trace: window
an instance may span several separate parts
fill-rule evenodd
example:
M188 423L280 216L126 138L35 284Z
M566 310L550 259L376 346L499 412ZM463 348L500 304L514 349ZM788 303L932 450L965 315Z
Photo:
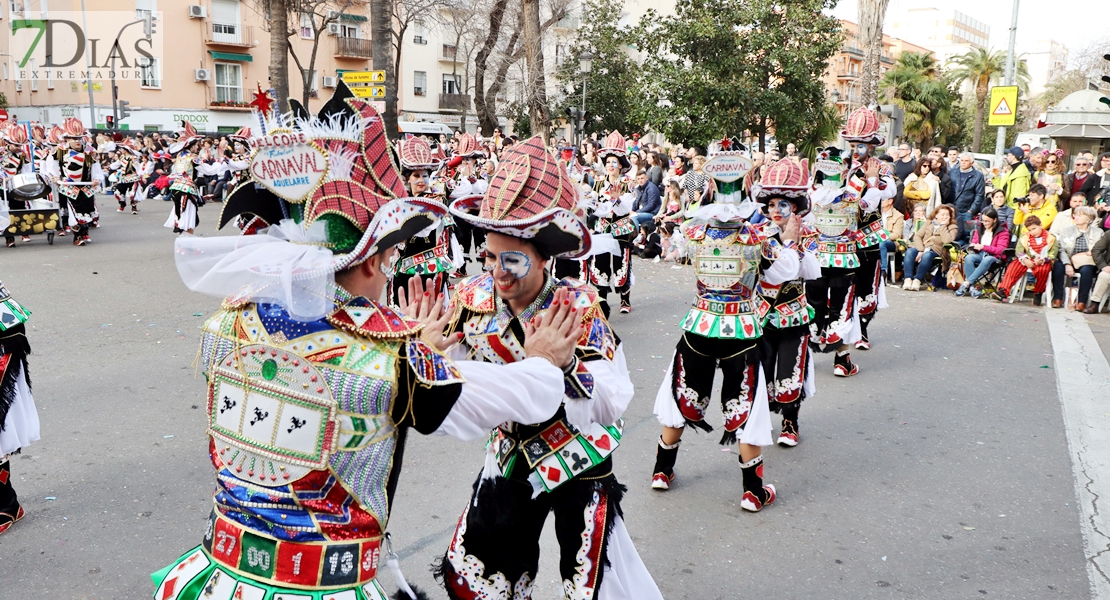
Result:
M136 14L137 18L145 18L149 14L157 11L157 0L136 0Z
M9 79L9 75L8 66L7 62L3 62L2 65L2 73L4 81Z
M25 2L24 0L10 0L10 12L13 14L23 15L26 11Z
M213 41L229 43L242 43L242 33L240 24L239 5L238 0L212 0L211 7L211 16Z
M314 35L313 14L311 13L306 13L302 12L300 15L300 25L299 30L301 39L313 39Z
M241 66L237 64L225 63L215 63L215 76L216 98L216 102L242 102L241 71Z
M459 94L460 92L457 80L452 74L442 74L442 90L444 94Z
M414 35L412 43L422 45L427 44L425 24L421 19L413 22L413 31Z
M427 81L426 72L422 71L414 71L414 95L419 96L425 96L427 91Z
M340 24L340 36L345 38L358 39L360 38L360 29L358 25Z
M457 47L452 44L448 44L444 43L446 44L442 44L442 52L441 56L446 59L451 60L455 60L457 56Z
M146 88L160 88L160 66L157 58L151 58L141 57L139 60L139 66L141 70L141 87Z
M47 90L54 90L54 85L53 72L50 68L46 69L47 85Z

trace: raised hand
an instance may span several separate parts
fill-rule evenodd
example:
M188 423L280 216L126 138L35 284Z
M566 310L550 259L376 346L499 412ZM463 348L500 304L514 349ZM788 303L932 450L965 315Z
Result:
M398 303L402 311L407 317L420 321L423 325L421 336L424 341L442 352L459 342L464 337L461 332L445 335L452 314L444 311L444 296L439 292L442 288L442 274L436 276L426 288L422 278L414 277L408 281L408 289L399 291Z
M544 358L557 367L566 368L573 360L575 347L584 327L581 322L582 313L574 305L575 294L561 287L556 292L549 309L525 325L526 338L524 348L529 357L538 356Z

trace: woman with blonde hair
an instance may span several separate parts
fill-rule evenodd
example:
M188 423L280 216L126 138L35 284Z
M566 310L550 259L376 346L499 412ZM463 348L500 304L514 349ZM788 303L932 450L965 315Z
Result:
M918 161L912 174L907 177L904 183L903 197L912 205L922 203L926 204L927 213L932 213L942 202L939 179L932 171L931 160L927 157Z
M912 244L906 251L903 264L905 280L903 290L916 291L921 290L921 283L927 276L935 259L940 256L945 245L953 243L958 233L955 210L952 205L942 204L933 210L927 223L914 234Z

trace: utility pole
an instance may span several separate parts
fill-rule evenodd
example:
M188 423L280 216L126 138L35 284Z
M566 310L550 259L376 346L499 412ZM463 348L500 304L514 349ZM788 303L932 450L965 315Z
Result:
M1011 26L1009 32L1009 43L1005 71L1005 85L1010 86L1014 85L1015 75L1015 54L1016 32L1018 21L1019 4L1020 0L1014 0L1012 11L1012 15ZM999 127L997 133L995 151L995 164L999 165L1003 154L1006 136L1006 127ZM1017 111L1017 106L1013 106L1013 110Z
M85 56L86 60L86 67L88 74L86 82L89 100L90 118L90 129L96 128L95 106L93 92L93 83L91 77L92 71L90 55L91 51L91 47L86 50ZM83 31L88 32L86 13L85 10L85 1L81 0L82 22Z

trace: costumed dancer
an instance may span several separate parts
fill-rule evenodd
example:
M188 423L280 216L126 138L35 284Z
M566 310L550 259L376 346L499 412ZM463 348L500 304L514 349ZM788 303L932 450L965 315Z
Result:
M483 175L483 166L488 159L485 148L471 133L464 133L458 139L456 154L447 162L447 168L455 170L450 193L450 200L454 201L469 197L482 196L486 191L489 182ZM454 224L457 238L461 246L464 262L473 260L481 267L485 245L485 230L473 228L467 221L456 220Z
M398 254L392 281L391 298L398 298L399 291L407 289L409 280L414 277L430 280L441 274L450 274L462 266L462 256L452 232L451 219L441 219L432 227L420 232L405 242L403 248ZM445 205L444 185L433 186L432 177L443 164L433 156L430 145L424 138L416 137L399 141L399 160L409 197L419 197Z
M885 289L882 278L880 260L880 245L891 238L883 227L880 208L882 200L892 198L897 194L897 187L892 169L873 155L874 148L884 143L885 139L878 134L879 124L877 113L866 107L860 107L849 115L845 129L841 134L844 140L852 144L852 161L846 173L847 192L859 198L858 208L860 212L857 235L857 251L859 266L856 271L856 288L859 301L860 338L855 344L856 349L867 350L871 347L868 335L868 325L873 320L879 309L887 307Z
M142 186L141 159L142 153L134 144L133 139L129 138L117 145L117 160L109 166L118 175L114 187L114 196L119 205L116 212L124 212L129 201L133 215L138 215L138 203L143 199Z
M54 156L60 172L57 176L56 190L61 197L67 213L68 226L74 233L73 242L75 246L83 246L91 242L88 232L90 225L94 226L99 218L94 195L96 183L94 179L95 151L85 144L86 129L80 120L74 117L67 117L62 124L66 145L58 148Z
M9 124L3 132L2 137L5 143L5 150L2 160L3 171L0 175L0 187L2 187L6 202L10 210L24 210L28 208L26 201L15 198L9 191L9 183L11 178L24 172L25 168L28 164L26 153L28 140L24 126ZM16 246L14 234L8 232L5 224L4 233L5 242L8 249ZM20 240L25 243L32 241L29 236L23 235Z
M596 254L588 258L582 268L588 282L597 288L604 303L609 293L616 291L620 296L620 313L630 313L632 309L630 298L632 283L632 241L637 229L630 215L634 199L631 190L632 182L626 173L630 169L625 138L616 130L607 136L598 154L605 168L605 176L594 183L596 203L586 220L592 233L609 234L618 242L620 252Z
M425 322L410 318L376 301L389 281L385 268L396 245L447 213L444 205L424 198L405 198L404 184L391 159L380 115L342 85L317 118L297 121L313 145L296 142L289 149L328 161L329 179L318 187L284 187L281 201L268 190L244 184L233 192L227 203L259 215L276 215L281 219L259 235L204 238L181 236L175 243L177 269L190 289L219 296L238 290L204 326L200 360L208 375L209 456L216 474L214 505L201 544L153 576L157 600L294 600L386 600L377 573L388 567L400 589L392 598L426 598L405 584L386 532L409 430L480 440L497 422L520 419L534 423L558 409L563 394L563 372L554 364L571 360L577 331L567 326L570 306L537 327L537 336L521 363L499 367L475 363L456 366L438 351L446 339ZM262 132L289 132L273 123ZM411 314L434 315L426 305Z
M13 487L9 456L17 453L30 443L39 439L39 420L31 392L30 381L27 370L27 355L31 352L24 324L31 314L11 297L0 282L0 534L4 533L26 514ZM0 210L0 229L6 228L9 224L6 212Z
M633 394L622 347L600 309L596 291L575 280L554 280L546 266L552 256L579 257L590 248L590 232L576 213L577 194L564 168L538 135L505 151L484 198L452 202L451 210L455 217L487 231L486 272L459 282L452 300L450 331L462 335L463 342L449 356L496 364L513 364L522 360L533 334L528 323L555 311L562 296L583 328L573 359L564 366L565 399L562 407L543 423L534 426L515 421L505 422L491 433L486 461L437 573L452 600L530 600L539 562L539 538L548 514L554 511L563 599L648 600L662 597L634 548L622 518L620 503L625 489L612 474L612 454L621 439L621 416Z
M229 177L225 190L225 197L241 183L250 179L248 169L251 157L251 153L248 141L251 136L251 129L247 127L243 127L227 137L231 142L231 153L227 165Z
M763 264L773 264L783 252L797 253L800 263L797 277L777 285L771 284L766 278L760 282L758 293L770 303L771 307L764 321L761 342L761 360L766 381L770 410L782 414L782 428L776 443L791 448L799 443L799 412L802 401L812 397L815 391L813 364L809 352L809 333L815 310L807 304L804 280L820 277L821 271L816 255L816 231L801 223L801 219L808 211L809 174L807 160L782 160L770 167L759 183L753 186L756 200L766 205L770 223L766 228L767 240L763 245Z
M708 432L714 430L705 420L717 368L722 372L721 401L725 431L719 443L726 445L738 444L743 489L741 508L755 513L776 499L776 487L763 483L763 460L761 447L772 444L771 425L766 382L760 359L760 346L764 320L773 306L758 291L763 288L772 289L799 278L800 256L796 251L776 251L775 244L798 243L796 226L780 230L776 239L770 241L764 228L765 223L754 224L752 220L762 220L756 201L741 201L741 178L752 163L736 151L735 161L746 161L746 168L733 168L726 178L716 171L710 173L716 187L712 203L704 204L690 216L695 222L686 227L697 278L697 300L680 324L683 333L656 397L654 412L663 427L651 483L652 489L667 490L675 479L674 467L682 434L688 425Z
M189 122L183 121L183 129L178 138L168 149L169 154L174 156L171 170L169 191L174 205L164 226L172 229L176 233L191 233L199 223L198 209L203 203L199 190L194 181L194 171L196 164L194 148L201 138Z

